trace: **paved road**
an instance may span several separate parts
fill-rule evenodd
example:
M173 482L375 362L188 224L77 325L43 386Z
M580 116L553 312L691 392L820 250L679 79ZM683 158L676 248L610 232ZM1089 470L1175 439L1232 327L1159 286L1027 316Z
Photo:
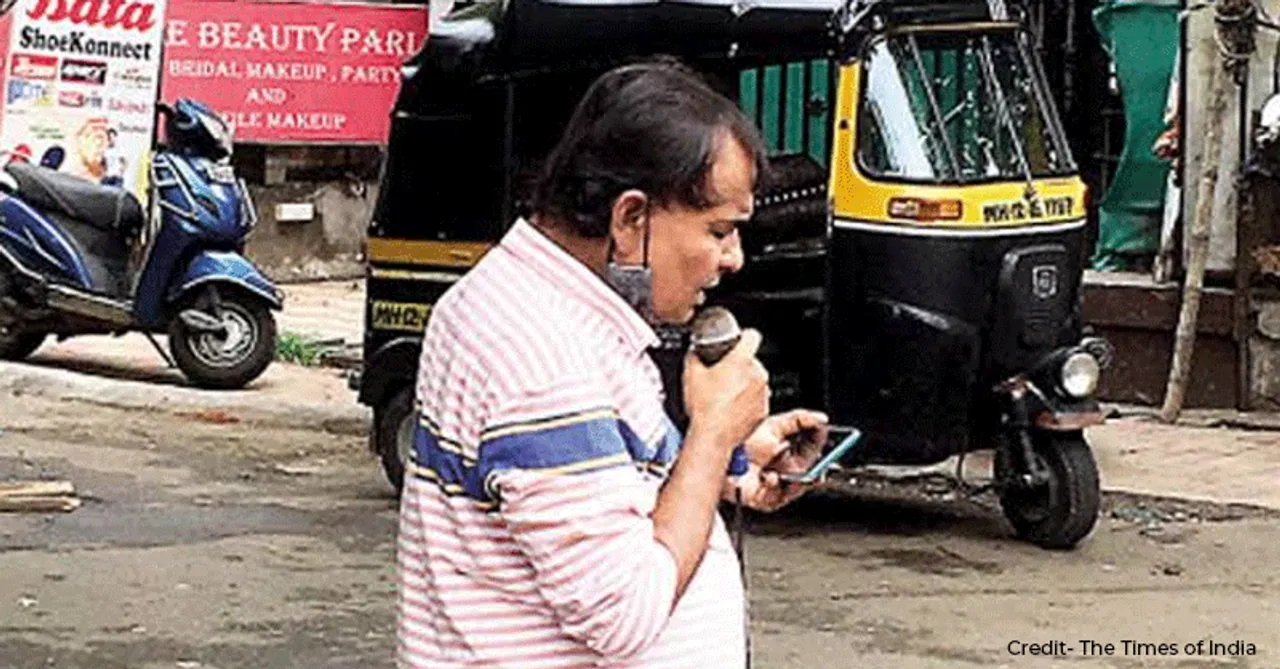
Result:
M0 398L0 479L54 477L73 480L87 502L70 515L0 515L0 668L160 669L214 667L390 668L392 664L394 502L361 438L348 431L227 422L228 415L170 407L130 410L23 394ZM965 504L916 486L873 487L816 494L783 515L753 519L748 544L756 666L781 668L1084 667L1280 668L1280 517L1274 512L1112 496L1095 537L1078 552L1050 553L1015 542L987 499ZM1252 644L1255 655L1186 656L1186 646L1204 639ZM1125 653L1124 641L1175 645L1179 656L1160 658ZM1114 655L1082 658L1084 638L1113 646ZM1010 654L1010 643L1021 652L1059 650L1059 658Z

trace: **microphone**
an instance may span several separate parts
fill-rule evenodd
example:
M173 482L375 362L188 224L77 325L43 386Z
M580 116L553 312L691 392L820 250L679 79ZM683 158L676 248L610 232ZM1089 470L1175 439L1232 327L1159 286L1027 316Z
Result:
M741 329L732 313L723 307L711 306L701 311L694 319L691 325L691 349L703 364L709 367L715 364L736 346L741 337ZM728 472L730 476L741 476L747 472L749 465L744 446L740 444L734 449L729 463Z

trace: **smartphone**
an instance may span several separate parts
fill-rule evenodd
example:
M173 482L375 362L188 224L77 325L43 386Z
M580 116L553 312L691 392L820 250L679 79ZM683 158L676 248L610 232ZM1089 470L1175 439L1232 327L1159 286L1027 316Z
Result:
M818 482L829 468L834 464L860 440L862 433L854 427L848 436L844 439L834 448L818 460L806 472L793 474L780 474L780 480L787 482L809 484Z

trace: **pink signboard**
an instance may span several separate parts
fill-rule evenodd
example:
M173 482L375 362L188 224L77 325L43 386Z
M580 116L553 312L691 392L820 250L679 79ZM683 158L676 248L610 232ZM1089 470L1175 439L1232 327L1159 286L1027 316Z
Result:
M160 98L192 97L204 101L234 122L237 140L294 143L385 143L391 108L399 88L400 64L419 50L427 36L427 7L282 1L206 0L169 0Z

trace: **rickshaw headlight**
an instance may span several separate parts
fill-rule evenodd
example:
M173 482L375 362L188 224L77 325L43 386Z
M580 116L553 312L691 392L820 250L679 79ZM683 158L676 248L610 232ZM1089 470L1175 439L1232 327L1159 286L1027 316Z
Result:
M1075 352L1064 361L1060 372L1062 388L1070 395L1077 398L1083 398L1092 395L1097 387L1100 375L1100 365L1094 356L1085 352Z

